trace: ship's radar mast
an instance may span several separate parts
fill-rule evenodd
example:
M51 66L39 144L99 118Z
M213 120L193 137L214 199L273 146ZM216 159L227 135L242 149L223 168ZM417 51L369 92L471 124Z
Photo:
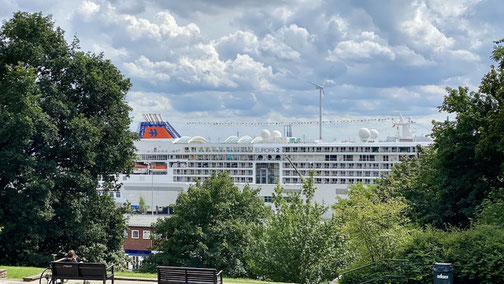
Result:
M413 139L413 136L411 130L411 124L413 123L410 116L407 120L401 115L403 114L399 114L399 122L396 122L395 125L399 127L400 126L401 128L401 130L399 134L399 139ZM399 132L399 128L398 127L398 130Z

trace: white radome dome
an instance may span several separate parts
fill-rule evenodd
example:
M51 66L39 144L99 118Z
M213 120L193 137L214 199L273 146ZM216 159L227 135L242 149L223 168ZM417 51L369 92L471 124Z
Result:
M364 141L366 141L370 136L370 130L367 128L361 128L358 133L360 139Z
M271 136L270 131L266 129L265 129L261 131L261 136L265 141L265 139L269 139Z
M371 129L370 132L370 139L374 140L378 137L379 133L376 129Z
M282 135L280 131L279 130L275 130L271 132L273 133L271 134L273 138L278 138L282 137Z

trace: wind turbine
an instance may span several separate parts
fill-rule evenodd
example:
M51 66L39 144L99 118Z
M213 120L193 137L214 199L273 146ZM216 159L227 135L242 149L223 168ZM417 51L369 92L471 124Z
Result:
M309 83L315 86L315 88L319 90L319 140L322 140L322 94L326 95L325 94L324 87L326 82L330 81L325 79L322 85L316 84L310 81L306 81Z

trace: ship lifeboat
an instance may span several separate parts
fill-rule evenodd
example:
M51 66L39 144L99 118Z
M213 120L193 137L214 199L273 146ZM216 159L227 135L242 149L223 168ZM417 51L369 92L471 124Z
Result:
M133 171L134 173L139 174L147 173L148 170L147 165L146 163L139 162L135 162L134 168Z
M167 169L167 165L166 162L155 162L150 164L150 169L155 170L165 170Z

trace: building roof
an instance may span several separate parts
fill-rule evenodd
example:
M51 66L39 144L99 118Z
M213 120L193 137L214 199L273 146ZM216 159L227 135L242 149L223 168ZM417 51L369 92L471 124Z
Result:
M163 218L167 217L171 217L173 215L161 214L152 215L150 214L131 214L133 215L128 215L128 226L148 227L152 227L152 224L157 222L157 220Z

